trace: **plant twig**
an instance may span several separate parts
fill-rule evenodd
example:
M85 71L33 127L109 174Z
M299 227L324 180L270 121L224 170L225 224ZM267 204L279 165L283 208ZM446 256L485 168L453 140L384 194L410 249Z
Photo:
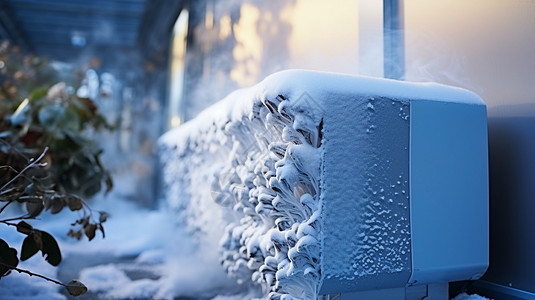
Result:
M44 147L46 148L42 152L37 159L32 159L31 161L22 171L18 172L16 176L6 183L0 188L0 191L2 191L24 174L27 170L36 166L42 166L37 164L44 158L45 155L48 150L48 147ZM11 200L6 203L0 210L0 214L13 202L15 201Z
M1 142L6 145L12 150L27 160L28 160L28 157L20 151L10 143L2 139L0 139L0 143Z
M20 273L24 273L29 275L30 276L35 276L46 280L57 284L62 286L66 287L68 286L58 281L47 277L43 275L37 274L27 270L23 269L22 269L8 265L2 262L0 262L0 264L8 268L16 271Z
M48 147L45 147L45 148L38 158L33 160L21 171L14 177L0 188L0 190L3 190L12 183L20 177L24 172L38 164L39 161L42 160L48 150Z
M35 219L26 216L22 216L20 217L10 218L8 219L0 220L0 223L3 223L7 225L13 226L17 226L17 224L11 223L9 222L11 221L24 220L31 219Z
M0 214L6 209L8 205L9 205L14 201L12 200L8 201L0 210Z
M0 166L0 169L9 169L15 173L18 173L18 171L12 167L7 165L3 165L5 166Z

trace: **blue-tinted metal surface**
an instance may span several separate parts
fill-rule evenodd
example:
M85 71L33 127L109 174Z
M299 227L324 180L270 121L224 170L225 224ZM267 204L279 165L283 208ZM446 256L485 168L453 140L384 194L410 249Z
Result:
M405 58L404 35L404 21L403 0L383 0L383 30L384 58L384 74L385 78L398 79L403 79L405 74Z
M402 287L406 285L411 272L408 178L409 166L409 102L384 97L352 96L336 96L324 116L323 136L324 152L322 171L322 227L324 243L322 258L322 272L323 280L319 290L321 294L341 293ZM351 153L351 159L342 165L339 157L347 157L347 153Z
M514 300L535 300L535 293L531 293L526 291L514 288L507 286L501 285L486 281L481 280L473 283L469 291L494 299L501 300L499 299Z
M491 215L490 221L491 235L490 267L482 280L495 284L494 289L488 289L482 293L490 291L489 297L500 298L492 292L500 289L500 293L509 295L511 291L520 291L531 295L531 299L535 299L535 220L534 216L535 209L535 104L529 105L507 106L498 107L489 112L490 191Z
M460 280L472 277L477 278L483 275L488 265L488 246L489 242L488 221L488 158L486 109L483 105L439 102L435 101L412 101L411 106L411 116L410 173L412 252L413 271L410 283L415 284Z

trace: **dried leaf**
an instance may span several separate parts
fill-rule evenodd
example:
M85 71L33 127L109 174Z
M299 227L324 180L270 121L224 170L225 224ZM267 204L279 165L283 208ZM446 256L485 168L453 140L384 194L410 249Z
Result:
M89 225L89 221L90 217L88 216L83 218L82 218L79 220L78 221L84 228Z
M21 260L24 261L28 259L37 253L39 250L37 246L33 237L29 235L24 239L21 250Z
M10 270L12 269L7 266L13 267L17 266L19 261L17 257L17 252L14 248L10 248L8 244L2 239L0 239L0 278L8 274L9 274Z
M49 234L45 232L41 231L42 240L43 246L41 250L42 250L43 256L45 256L46 254L45 260L49 262L51 265L56 266L60 263L62 259L60 250L58 245L55 239Z
M38 230L34 230L31 235L35 242L36 246L39 250L42 250L43 248L42 232Z
M71 211L75 211L79 210L83 208L83 201L78 197L74 195L69 195L67 199L67 204L68 206Z
M100 223L104 223L107 219L109 216L109 214L107 212L101 211L99 213L99 221Z
M24 221L20 221L17 225L17 231L24 234L28 234L27 235L31 233L33 229L33 227L29 224Z
M104 239L105 238L105 234L104 229L102 225L103 224L98 224L98 228L101 232Z
M106 176L105 182L106 184L105 196L106 195L113 189L113 181L111 177L110 176Z
M70 295L75 296L79 296L87 292L87 288L84 284L77 280L72 280L67 284L65 286L68 291Z
M71 229L67 234L69 236L78 239L76 240L80 240L81 239L83 235L81 230L79 230L75 231Z
M49 211L53 214L59 213L65 206L66 205L63 198L59 195L58 194L54 194L52 195L44 198L44 206L46 210L51 210Z
M37 216L43 211L44 207L42 201L38 201L40 202L26 202L26 209L28 213L28 217L31 218L33 218Z
M79 230L75 232L75 237L78 239L76 240L81 240L83 236L82 230Z
M95 236L95 234L97 229L97 225L93 224L88 224L88 225L84 227L85 234L88 238L90 242Z

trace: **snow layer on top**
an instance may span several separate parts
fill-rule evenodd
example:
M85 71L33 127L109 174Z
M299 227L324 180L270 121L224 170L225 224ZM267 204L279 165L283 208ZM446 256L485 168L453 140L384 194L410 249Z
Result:
M336 91L341 94L349 94L361 96L371 96L379 94L383 97L394 99L431 100L472 104L484 104L483 100L473 92L463 89L444 85L436 83L418 83L371 77L346 75L341 74L301 70L287 70L269 76L260 84L266 92L265 96L270 96L270 91L277 93L284 91L291 91L294 96L307 92L312 95L316 94L320 95L325 93L325 91ZM269 86L269 90L265 89Z
M378 78L303 70L286 70L271 75L255 86L238 90L230 94L222 100L211 106L202 112L193 120L182 125L183 129L176 131L170 131L161 138L161 143L174 142L182 135L190 131L186 128L199 126L206 121L215 122L226 120L238 120L245 114L251 111L252 105L264 98L274 98L279 95L283 95L287 98L297 99L304 93L308 93L322 105L329 105L321 99L329 99L329 92L336 91L340 94L351 94L357 96L371 96L379 94L383 97L394 99L409 99L413 101L424 100L453 102L471 104L484 104L483 100L476 94L470 91L460 88L448 86L436 83L409 82Z

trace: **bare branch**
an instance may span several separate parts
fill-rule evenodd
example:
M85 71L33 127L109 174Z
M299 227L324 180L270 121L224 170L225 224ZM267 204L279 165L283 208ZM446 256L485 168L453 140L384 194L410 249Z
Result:
M13 226L17 226L17 224L11 223L9 222L14 221L21 220L36 219L33 217L29 217L26 215L27 216L23 216L12 218L1 220L0 219L0 223L3 223L7 225Z
M0 220L0 223L3 223L10 226L15 226L16 228L17 224L9 222L13 220L11 220L5 219L7 220Z
M48 147L45 147L45 148L38 158L36 159L31 159L29 164L13 178L3 186L0 189L0 191L3 190L12 183L16 180L29 169L35 167L39 167L43 166L43 164L39 164L39 161L43 159L45 155L48 150Z
M22 269L8 265L2 262L0 262L0 264L8 268L16 271L20 273L24 273L29 275L30 276L35 276L46 280L62 286L66 287L66 285L60 282L42 275L34 273L30 271L23 269Z
M29 159L23 152L19 151L17 147L15 147L10 143L2 139L0 139L0 142L4 144L10 148L10 150L12 150L22 157L26 159L26 160L30 160Z
M18 171L12 167L7 165L3 165L5 166L0 166L0 169L8 169L14 172L14 173L18 173Z
M6 209L8 205L9 205L13 202L15 201L13 200L11 200L7 202L0 210L0 214Z

